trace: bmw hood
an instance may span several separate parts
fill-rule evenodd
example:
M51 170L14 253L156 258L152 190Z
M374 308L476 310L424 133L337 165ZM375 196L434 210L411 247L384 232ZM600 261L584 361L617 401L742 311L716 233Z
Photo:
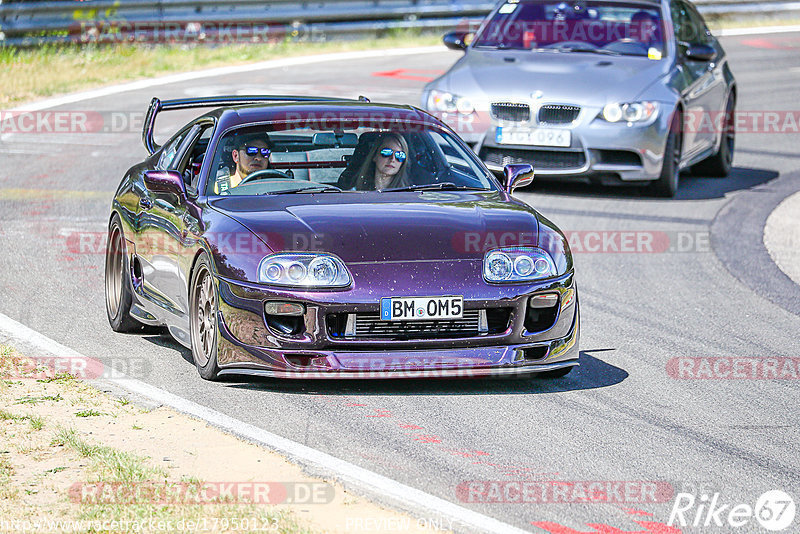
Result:
M499 246L535 246L538 239L538 224L535 210L521 203L504 201L501 193L430 192L420 193L397 193L296 194L253 197L224 197L210 201L214 208L237 221L261 238L272 251L330 252L349 262L418 261L465 259L481 259L486 251Z
M530 101L532 92L541 91L542 102L572 103L582 105L593 105L601 107L611 101L629 101L635 98L658 79L668 73L668 60L653 60L638 56L607 56L589 53L571 52L555 52L507 51L471 49L445 76L431 85L477 101Z

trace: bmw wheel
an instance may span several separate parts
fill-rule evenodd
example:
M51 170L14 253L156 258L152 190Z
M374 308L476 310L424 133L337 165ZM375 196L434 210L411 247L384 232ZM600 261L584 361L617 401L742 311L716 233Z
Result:
M722 127L720 143L718 150L711 156L693 167L692 172L697 175L713 177L724 177L728 176L732 168L732 164L735 142L734 115L735 107L735 97L732 93L728 98Z
M681 134L682 128L681 118L679 110L676 110L673 114L670 125L670 129L667 138L660 177L651 184L651 191L657 196L670 198L674 196L677 190L679 179L682 140Z

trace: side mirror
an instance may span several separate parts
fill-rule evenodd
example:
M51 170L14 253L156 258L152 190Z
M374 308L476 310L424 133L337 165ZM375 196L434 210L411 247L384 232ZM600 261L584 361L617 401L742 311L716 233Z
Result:
M464 50L467 48L467 44L466 40L470 33L471 32L458 31L455 31L444 34L443 41L446 47L453 50Z
M504 182L505 188L508 193L512 193L516 188L530 185L533 181L534 177L534 170L532 165L528 164L509 164L504 167L505 183Z
M152 192L157 193L168 193L176 195L182 201L186 199L186 191L182 176L178 171L166 170L164 171L146 171L144 175L144 182L147 189Z
M715 49L712 46L703 44L690 44L686 50L685 55L687 60L701 62L710 62L716 57L717 53Z

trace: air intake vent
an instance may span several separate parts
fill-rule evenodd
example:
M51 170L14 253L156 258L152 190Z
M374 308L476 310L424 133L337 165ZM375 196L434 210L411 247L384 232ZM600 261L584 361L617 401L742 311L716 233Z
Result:
M528 122L530 119L530 108L527 104L511 103L491 103L491 113L493 118L503 121L512 122Z
M580 107L567 105L544 105L539 109L538 118L538 123L549 124L566 124L574 122L577 118L580 111Z

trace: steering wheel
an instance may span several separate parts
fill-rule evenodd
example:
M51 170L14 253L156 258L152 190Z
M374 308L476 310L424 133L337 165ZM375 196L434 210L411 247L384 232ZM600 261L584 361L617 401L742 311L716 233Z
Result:
M263 169L250 174L241 181L239 185L240 185L257 180L266 179L292 179L293 177L288 174L278 170L274 169Z

